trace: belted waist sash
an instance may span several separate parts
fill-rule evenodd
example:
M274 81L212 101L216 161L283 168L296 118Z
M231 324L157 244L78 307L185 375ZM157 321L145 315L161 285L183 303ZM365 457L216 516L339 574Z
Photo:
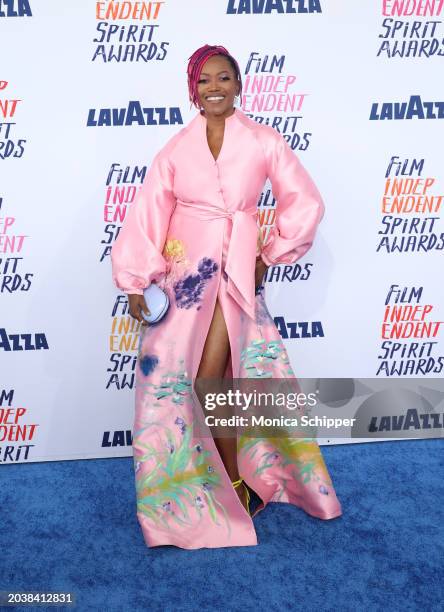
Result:
M232 226L227 255L225 269L228 278L227 291L239 305L251 318L255 320L255 257L257 246L258 229L257 224L257 207L248 211L239 210L231 211L208 204L182 201L178 199L175 210L204 220L211 220L225 218L231 218Z

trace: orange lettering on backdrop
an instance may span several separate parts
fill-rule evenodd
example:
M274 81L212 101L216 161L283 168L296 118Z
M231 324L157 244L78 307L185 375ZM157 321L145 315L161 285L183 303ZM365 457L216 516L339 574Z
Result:
M258 211L259 224L260 226L267 225L271 225L274 223L275 217L275 209L271 209L267 210L266 209L262 209Z
M138 351L139 334L128 334L121 336L110 336L110 347L111 352L119 352Z
M434 185L437 179L430 177L426 178L405 178L401 179L397 178L388 178L385 183L384 195L382 199L381 210L384 214L397 213L426 213L430 212L437 213L441 210L443 195L426 195L428 190Z
M417 178L416 179L410 178L399 179L397 178L388 178L386 181L384 195L404 195L409 194L422 195L426 194L427 190L435 183L436 179L429 177L425 179Z
M438 196L396 196L392 199L389 195L382 198L382 204L381 209L384 214L397 213L438 213L442 207L443 195Z
M139 334L141 327L141 323L129 315L127 316L115 316L112 320L111 334L109 338L109 345L111 353L112 352L138 351Z
M113 317L111 333L114 334L119 334L134 333L140 331L141 323L129 315L127 316L117 316Z

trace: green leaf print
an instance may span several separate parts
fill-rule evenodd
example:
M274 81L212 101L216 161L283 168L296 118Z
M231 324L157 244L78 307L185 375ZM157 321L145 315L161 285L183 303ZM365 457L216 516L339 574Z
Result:
M156 524L162 524L168 528L171 522L183 525L190 525L204 518L206 508L209 518L218 525L218 507L222 514L228 531L231 531L228 515L225 508L216 498L215 491L221 484L221 476L211 464L212 453L204 449L202 444L193 443L192 425L181 425L182 434L180 438L169 429L164 427L165 450L149 447L147 453L135 453L137 502L138 511ZM145 458L150 459L150 468L148 472L141 468ZM136 441L135 448L148 447ZM183 418L177 417L179 423L184 423ZM156 429L160 428L157 422Z

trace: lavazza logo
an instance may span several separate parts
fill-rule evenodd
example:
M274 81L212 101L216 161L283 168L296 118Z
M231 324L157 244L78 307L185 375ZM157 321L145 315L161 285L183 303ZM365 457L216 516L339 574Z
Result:
M227 6L226 14L274 14L272 13L289 14L322 13L320 0L229 0Z
M90 108L88 112L87 123L87 127L118 126L145 125L166 125L183 124L183 120L179 107L144 107L140 101L129 101L127 107L119 108Z
M411 95L408 101L398 102L376 102L372 103L369 120L401 120L424 119L444 119L444 101L423 101L420 95Z
M28 17L32 16L32 13L29 0L0 0L0 17Z
M0 350L8 351L38 350L49 349L48 343L44 333L8 333L5 328L0 328Z

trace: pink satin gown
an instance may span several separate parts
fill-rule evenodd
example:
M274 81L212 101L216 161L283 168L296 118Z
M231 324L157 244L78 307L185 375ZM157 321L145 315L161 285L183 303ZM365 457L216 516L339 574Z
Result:
M218 296L229 332L231 355L225 376L236 378L295 378L282 339L268 311L262 292L255 295L254 277L256 255L260 253L266 265L294 263L309 250L325 208L317 188L283 137L271 127L254 122L237 108L225 121L223 145L216 161L208 147L205 116L199 113L167 143L155 157L140 191L128 213L111 253L114 284L127 294L140 294L153 281L168 292L171 304L167 315L157 324L143 328L140 339L136 378L133 444L138 518L147 546L172 545L188 549L256 545L257 539L253 521L238 499L212 437L198 437L193 430L192 390ZM330 520L343 514L316 439L252 439L241 436L238 441L238 472L263 501L257 512L273 501L292 503L314 517ZM268 176L277 202L276 222L264 246L258 242L257 201Z

